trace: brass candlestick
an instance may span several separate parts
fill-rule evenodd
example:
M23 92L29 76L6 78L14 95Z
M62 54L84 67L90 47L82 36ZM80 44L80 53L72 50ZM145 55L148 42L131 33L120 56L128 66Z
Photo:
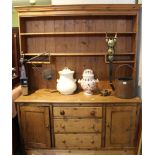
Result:
M114 37L108 37L106 32L106 41L108 45L108 54L109 68L109 83L113 91L115 90L114 86L112 82L112 63L114 59L114 49L117 39L117 32Z
M108 59L111 63L112 62L114 58L113 54L114 56L114 49L117 39L117 32L114 37L108 37L106 32L106 41L108 45Z

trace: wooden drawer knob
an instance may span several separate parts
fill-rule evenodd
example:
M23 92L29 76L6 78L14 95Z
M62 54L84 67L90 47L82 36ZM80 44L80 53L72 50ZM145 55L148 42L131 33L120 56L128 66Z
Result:
M61 125L62 128L65 129L65 125Z
M67 142L64 140L61 142L65 144Z
M107 128L110 128L110 124L108 122L107 124Z
M90 127L93 129L95 129L95 125L94 124Z
M63 110L61 110L60 113L60 115L65 115L65 111Z
M94 144L94 140L91 140L91 143Z
M91 116L95 116L96 112L95 111L91 111L90 114Z

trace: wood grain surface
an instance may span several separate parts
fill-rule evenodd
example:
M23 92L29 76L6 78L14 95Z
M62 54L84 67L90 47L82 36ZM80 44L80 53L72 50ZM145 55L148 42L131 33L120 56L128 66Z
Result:
M141 99L138 97L136 97L132 99L121 99L114 96L106 96L106 97L101 95L100 93L89 96L84 95L83 91L72 95L63 95L58 92L54 91L55 90L45 89L40 89L32 93L27 96L21 96L14 101L17 103L23 103L21 102L33 103L37 104L38 103L51 103L55 104L60 103L66 104L70 103L75 104L81 103L98 104L96 103L107 104L111 103L114 104L129 104L141 103Z

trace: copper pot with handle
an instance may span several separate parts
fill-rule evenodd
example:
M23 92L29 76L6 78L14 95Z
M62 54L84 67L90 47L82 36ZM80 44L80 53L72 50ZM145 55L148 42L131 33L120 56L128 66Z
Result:
M115 96L121 98L127 99L132 98L134 98L136 94L135 87L135 79L132 78L134 77L126 77L128 76L121 77L117 77L117 74L120 69L125 66L132 70L133 72L133 68L129 65L127 64L123 64L123 65L118 66L118 68L116 68L115 74L116 78L115 83Z

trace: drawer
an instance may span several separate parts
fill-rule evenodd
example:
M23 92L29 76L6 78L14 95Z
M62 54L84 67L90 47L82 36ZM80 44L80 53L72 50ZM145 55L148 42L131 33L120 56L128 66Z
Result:
M60 149L67 148L82 148L93 149L97 149L101 148L101 134L55 134L55 147L58 148L62 148Z
M102 107L54 107L53 109L53 113L54 117L102 117Z
M86 119L54 119L54 131L55 133L59 133L74 132L74 133L81 132L101 132L102 128L102 119L93 119L90 118Z

